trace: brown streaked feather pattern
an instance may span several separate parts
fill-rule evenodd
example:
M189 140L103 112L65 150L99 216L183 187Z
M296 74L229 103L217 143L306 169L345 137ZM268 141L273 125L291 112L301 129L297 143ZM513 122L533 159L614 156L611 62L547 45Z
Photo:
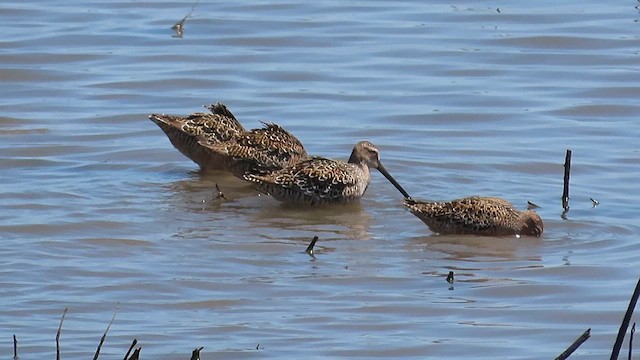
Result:
M514 235L521 235L540 236L543 231L543 222L537 213L531 210L519 211L508 201L494 197L467 197L447 202L431 202L408 199L404 199L404 204L411 212L425 223L433 232L441 234L466 234L495 236Z
M314 157L294 165L264 176L249 175L245 179L258 183L258 189L271 195L278 200L292 203L314 205L348 203L358 200L364 193L369 183L370 175L368 167L361 167L354 164L318 157Z
M242 178L248 174L263 175L297 163L308 158L307 152L301 142L293 135L278 125L271 123L263 123L264 127L260 129L254 129L243 133L227 141L213 143L203 138L199 143L217 156L223 157L226 168L236 176Z
M222 169L223 167L218 158L214 157L202 147L199 143L198 137L205 138L212 142L226 141L246 130L241 125L235 118L226 115L214 113L193 113L185 117L180 116L161 114L153 114L148 117L161 128L165 133L174 147L190 159L199 165L203 170L210 169Z
M318 157L314 157L265 175L247 175L244 179L257 183L258 190L271 194L276 200L297 204L314 205L337 204L344 204L356 201L365 193L370 182L370 168L377 168L405 197L409 197L405 190L393 179L380 162L378 149L371 143L367 141L360 141L354 147L348 162L334 160Z
M223 104L219 102L217 103L203 106L206 108L213 114L217 114L220 115L236 120L236 118L226 106L226 105Z

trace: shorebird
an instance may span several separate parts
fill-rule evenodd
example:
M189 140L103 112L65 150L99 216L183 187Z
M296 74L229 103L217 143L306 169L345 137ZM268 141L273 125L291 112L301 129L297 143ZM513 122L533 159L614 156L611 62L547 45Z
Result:
M211 113L206 113L200 112L191 114L186 117L162 114L152 114L148 117L163 130L174 147L187 157L199 165L202 170L216 170L225 169L221 161L203 148L199 143L198 137L202 137L212 142L226 141L239 134L245 131L243 127L236 119L226 106L220 103L207 106Z
M411 197L387 171L379 160L379 152L376 146L366 140L357 143L353 149L348 162L327 159L320 157L313 157L269 174L265 175L246 175L245 179L256 183L258 190L269 194L279 201L295 204L313 205L340 204L352 203L360 199L368 188L370 181L370 168L376 168L407 198Z
M253 129L233 137L225 141L212 141L205 137L199 137L199 142L213 157L220 158L226 169L242 180L247 174L263 175L297 163L308 158L307 153L303 145L295 136L276 124L263 122L264 127L259 129Z
M433 202L405 199L404 204L410 211L427 225L432 232L442 234L465 234L494 236L517 235L526 235L539 237L543 232L543 223L539 215L531 210L519 211L508 201L494 197L468 197L446 202Z

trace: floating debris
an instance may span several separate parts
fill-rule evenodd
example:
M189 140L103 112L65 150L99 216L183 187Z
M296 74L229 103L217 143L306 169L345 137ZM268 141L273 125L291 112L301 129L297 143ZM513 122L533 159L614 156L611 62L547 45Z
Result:
M446 279L446 280L449 284L453 284L454 282L454 273L453 271L449 271L448 275Z
M178 22L171 27L171 29L176 33L172 37L178 38L182 38L184 33L184 24L187 19L191 16L196 6L199 2L199 0L197 0L192 6L192 7L189 13Z
M600 204L599 201L593 198L590 198L590 199L592 202L592 207L594 208L598 206Z

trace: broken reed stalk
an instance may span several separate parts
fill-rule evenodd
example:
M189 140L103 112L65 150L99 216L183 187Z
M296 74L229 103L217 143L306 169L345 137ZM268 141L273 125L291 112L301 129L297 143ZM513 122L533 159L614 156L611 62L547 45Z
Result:
M131 352L137 343L137 339L134 339L130 347L124 357L124 360L127 360Z
M203 348L204 347L198 347L200 348L196 348L192 351L192 355L190 359L191 360L200 360L200 353Z
M14 355L13 359L16 360L20 359L19 358L17 354L17 339L15 334L13 334L13 345Z
M139 360L139 356L141 349L141 347L140 347L136 349L135 350L131 356L128 360Z
M568 212L569 208L569 181L570 175L571 159L572 151L567 148L566 153L564 167L564 182L562 200L562 206L565 212Z
M319 236L314 236L314 237L307 248L306 248L305 252L310 255L312 255L314 254L314 250L313 250L316 243L319 238L317 237Z
M568 358L576 349L590 337L590 331L591 329L589 328L566 349L563 353L558 356L555 360L564 360Z
M97 360L98 359L101 348L106 338L107 332L109 331L110 327L114 321L117 314L117 308L116 311L113 315L113 316L104 333L100 341L94 356L93 360Z
M68 310L69 309L65 307L61 318L59 326L57 331L56 338L56 360L60 360L60 353L59 340L61 332L61 328L65 317Z
M631 360L632 358L632 354L633 342L635 331L635 327L636 323L634 322L630 333L629 348L628 359Z
M610 360L617 360L630 320L635 308L638 298L640 295L640 278L636 285L636 287L629 303L628 308L623 318L623 320L620 326L616 340L613 348Z

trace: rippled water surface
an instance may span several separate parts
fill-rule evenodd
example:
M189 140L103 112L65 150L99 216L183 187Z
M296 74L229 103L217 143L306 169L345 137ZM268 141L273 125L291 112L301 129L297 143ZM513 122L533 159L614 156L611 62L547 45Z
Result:
M54 358L55 335L64 307L69 308L59 339L64 360L90 358L113 314L118 312L102 349L101 358L122 358L132 339L138 339L144 359L186 359L195 346L204 346L202 359L367 358L549 359L558 355L588 327L593 335L571 358L596 360L608 356L640 269L639 205L640 125L640 15L635 2L453 1L198 2L184 24L183 38L175 37L170 27L190 13L193 3L170 1L73 1L62 3L40 0L3 4L0 19L3 36L0 42L0 207L0 351L6 359L13 354L11 336L16 333L21 359ZM501 196L524 208L528 200L539 205L546 229L542 238L485 238L434 235L400 204L400 195L377 172L360 205L309 210L284 207L224 172L200 174L196 165L178 153L147 115L153 112L187 114L220 100L249 128L260 126L259 120L275 121L299 136L310 153L346 160L354 143L365 138L380 146L382 163L415 198L446 200L469 195ZM564 150L572 149L571 208L565 220L560 217ZM315 259L303 253L308 242L318 235ZM228 200L214 198L217 183ZM444 280L452 270L457 280L452 286Z

